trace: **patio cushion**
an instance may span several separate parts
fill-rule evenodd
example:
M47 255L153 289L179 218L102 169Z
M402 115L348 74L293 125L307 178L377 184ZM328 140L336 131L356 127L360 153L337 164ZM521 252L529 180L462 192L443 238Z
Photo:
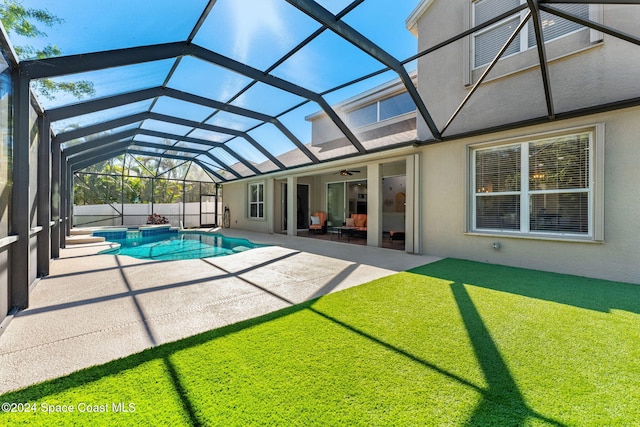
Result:
M320 217L318 216L311 216L311 224L314 225L320 225Z
M353 216L355 227L362 228L362 227L366 227L367 218L366 214L355 214Z
M348 227L355 227L355 223L353 218L347 218L345 222L345 226Z

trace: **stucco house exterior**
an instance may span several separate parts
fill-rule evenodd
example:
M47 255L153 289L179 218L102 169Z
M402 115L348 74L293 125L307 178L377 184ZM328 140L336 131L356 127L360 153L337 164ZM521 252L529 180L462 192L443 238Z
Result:
M405 142L415 139L415 143L360 156L225 184L225 204L232 210L232 226L260 232L297 234L305 225L282 219L296 217L298 193L304 192L309 212L330 210L330 185L345 181L345 193L349 192L348 182L361 181L366 187L367 245L380 246L384 232L401 227L406 233L406 252L458 258L636 283L640 283L640 199L637 188L640 181L640 152L638 144L640 109L631 100L640 97L640 81L635 74L640 67L639 47L622 39L539 10L545 49L538 49L539 35L530 18L526 0L423 0L407 20L407 26L419 39L419 52L428 52L419 58L415 83L441 135L435 135L421 116L410 109L399 116L359 126L361 139L384 145L396 138ZM630 5L570 4L553 8L633 35L637 30L640 10ZM345 117L352 111L371 106L397 95L392 82L337 106ZM313 127L312 150L341 149L340 138L319 114L308 117ZM401 177L406 202L400 223L385 214L387 179ZM343 169L360 171L343 179L335 173ZM345 194L344 219L352 212ZM481 30L464 35L466 30L485 24ZM506 14L519 7L518 14ZM500 52L503 59L493 61Z

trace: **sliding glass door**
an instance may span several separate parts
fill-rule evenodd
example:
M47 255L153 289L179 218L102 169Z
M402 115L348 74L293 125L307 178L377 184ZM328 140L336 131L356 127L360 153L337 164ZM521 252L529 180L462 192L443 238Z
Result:
M338 183L329 183L327 190L327 200L328 222L328 226L340 226L343 224L345 216L345 182L340 182Z
M353 214L367 214L367 188L366 181L353 181L345 183L347 184L348 205L347 216L349 217Z
M330 226L340 226L352 214L367 214L367 182L363 180L355 181L331 183L327 184L327 201L328 221Z

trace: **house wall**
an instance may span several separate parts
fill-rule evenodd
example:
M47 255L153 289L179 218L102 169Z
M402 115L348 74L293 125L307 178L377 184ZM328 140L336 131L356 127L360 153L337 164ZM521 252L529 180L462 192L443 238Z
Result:
M458 258L600 278L640 283L640 233L640 199L637 195L637 184L640 180L638 139L640 108L631 108L479 136L464 138L465 133L547 116L547 109L536 49L530 50L500 60L443 135L453 139L421 148L421 199L422 249L424 254ZM469 183L468 148L470 144L487 143L600 123L604 125L604 242L579 242L498 235L467 234L469 210ZM640 96L640 83L635 72L640 66L640 48L610 36L586 29L546 44L553 103L556 114ZM439 128L448 121L484 70L471 70L469 52L470 41L468 37L420 59L418 69L418 88ZM469 0L434 0L417 21L420 52L469 28L470 4ZM632 6L609 5L601 7L603 23L624 32L636 34L640 11ZM430 140L431 134L420 118L418 124L418 139ZM500 243L500 250L492 248L494 242Z
M263 233L270 233L273 228L273 208L269 209L265 209L265 219L252 219L248 218L248 210L247 206L248 196L248 184L261 182L265 184L265 200L272 208L275 195L280 192L279 186L275 191L274 179L262 177L248 181L235 182L224 184L223 202L224 206L229 207L230 213L230 227L240 229L253 231Z
M286 231L282 226L282 221L281 219L283 214L284 202L283 200L286 199L286 195L283 192L282 185L287 182L285 180L276 179L274 182L274 189L273 212L273 218L271 219L273 223L273 229L274 233L286 233Z
M640 66L640 48L611 36L586 29L546 44L547 57L550 61L549 72L555 112L559 113L640 96L640 85L635 72ZM449 136L509 123L547 116L547 110L536 48L500 60L443 135ZM437 125L441 128L449 119L471 89L470 83L474 83L485 68L471 72L469 54L470 38L465 38L421 58L418 67L418 88ZM439 1L435 0L417 22L420 52L469 28L470 2L466 0ZM638 35L637 23L640 18L640 10L630 5L607 5L602 8L603 23L624 32ZM418 123L418 139L431 139L431 134L420 117Z
M622 110L544 125L434 145L424 148L422 157L423 197L422 204L423 252L429 255L460 258L493 263L629 282L640 283L640 230L640 198L638 194L637 184L640 180L640 152L636 138L640 133L640 107ZM605 123L604 194L604 220L605 238L603 243L589 242L574 242L499 236L486 236L466 234L468 203L467 191L469 174L466 161L468 145L587 125ZM502 247L498 250L492 249L492 242L499 242Z

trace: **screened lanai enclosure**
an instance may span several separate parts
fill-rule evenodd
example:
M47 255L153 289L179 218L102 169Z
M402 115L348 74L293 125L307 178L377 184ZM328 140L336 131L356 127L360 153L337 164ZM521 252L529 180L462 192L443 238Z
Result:
M215 226L222 223L222 188L202 169L190 161L177 161L171 158L157 158L128 153L95 164L74 173L73 201L74 205L72 221L75 226L136 226L142 224L169 224L186 228L209 226Z
M455 3L455 19L435 35L415 27L418 11L450 7L438 0L191 0L179 3L168 0L116 0L90 3L78 0L23 0L15 3L27 12L17 21L6 5L0 7L6 27L1 35L0 153L0 319L12 308L28 307L30 284L49 273L49 260L58 256L73 225L123 225L144 223L152 213L166 217L173 225L196 226L219 223L224 185L264 176L285 180L290 173L313 173L314 168L329 168L370 155L400 148L418 148L483 134L640 105L636 73L619 72L615 87L602 97L581 93L579 109L559 98L551 75L545 42L562 33L588 27L592 34L623 40L636 50L640 36L602 23L602 4L635 4L639 1L479 0ZM474 99L487 90L483 83L502 58L513 54L515 50L526 51L536 58L537 79L521 115L512 121L497 113L488 122L476 122L474 112L491 110L495 105L475 105ZM463 76L466 95L449 106L427 93L430 71L447 64L451 48L469 51L470 42L477 53L465 59L471 72ZM393 133L379 138L370 128L389 120L398 126ZM413 115L412 127L402 128L397 118ZM40 29L30 34L24 32L23 18ZM393 89L382 93L380 87L390 81ZM318 135L312 121L323 121ZM44 9L50 18L39 22ZM361 94L379 97L374 103Z

